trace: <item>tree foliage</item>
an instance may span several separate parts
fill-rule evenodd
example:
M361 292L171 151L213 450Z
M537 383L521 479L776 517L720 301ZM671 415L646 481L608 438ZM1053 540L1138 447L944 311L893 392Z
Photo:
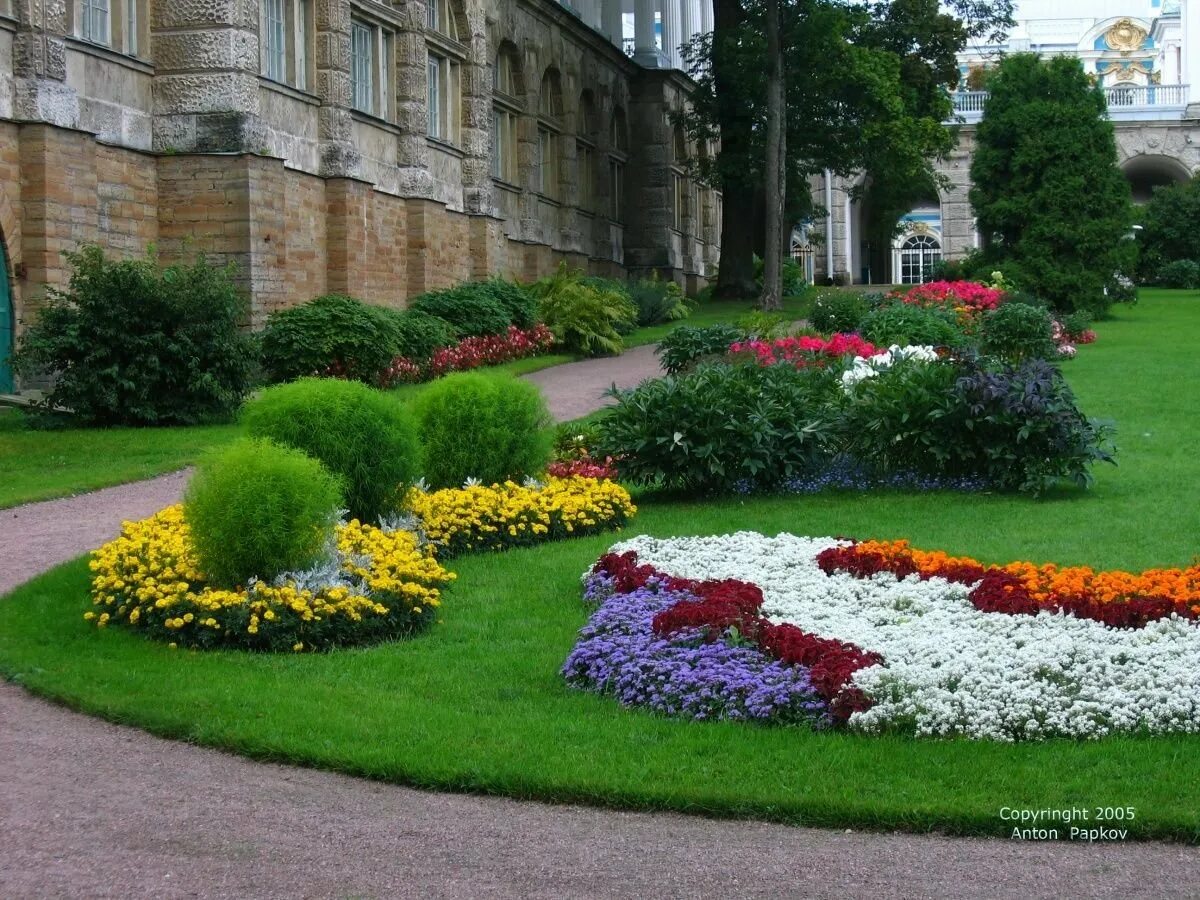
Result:
M1200 179L1194 178L1188 182L1156 188L1149 202L1142 208L1140 217L1142 229L1137 236L1140 253L1139 272L1142 280L1158 282L1165 266L1178 261L1200 262Z
M1129 185L1119 169L1114 135L1103 92L1089 81L1078 61L1067 57L1044 61L1031 54L1019 54L1003 60L993 77L971 167L972 188L970 196L985 243L981 261L985 268L999 268L1024 291L1032 292L1065 313L1080 309L1103 313L1119 277L1132 269L1134 243L1126 239L1133 221Z

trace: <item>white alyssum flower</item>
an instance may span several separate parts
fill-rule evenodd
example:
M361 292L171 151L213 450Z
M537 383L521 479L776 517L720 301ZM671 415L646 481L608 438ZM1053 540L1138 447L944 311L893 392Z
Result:
M1200 624L1173 616L1139 629L1114 629L1097 622L1044 611L1036 616L981 612L970 604L967 587L936 578L921 582L916 576L900 581L886 572L866 580L843 574L828 576L817 566L815 556L837 540L744 532L720 537L657 539L642 536L616 545L613 552L638 551L640 560L673 575L697 579L735 578L756 583L764 592L764 613L776 622L790 622L811 633L836 638L882 654L885 663L858 671L853 681L875 701L871 710L851 716L850 727L868 732L899 726L921 735L957 735L1006 741L1055 736L1097 738L1117 732L1200 732Z
M842 375L842 384L845 391L849 392L861 382L874 377L901 361L914 360L925 363L937 362L939 358L935 347L924 345L914 345L906 346L892 345L887 351L868 357L855 357L848 369Z

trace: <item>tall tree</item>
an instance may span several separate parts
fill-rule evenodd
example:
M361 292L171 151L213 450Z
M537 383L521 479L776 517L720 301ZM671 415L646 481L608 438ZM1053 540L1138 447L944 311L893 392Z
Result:
M1066 312L1082 308L1102 314L1121 275L1131 273L1136 250L1130 235L1133 214L1129 185L1119 168L1114 133L1102 90L1090 82L1079 61L1068 57L1043 61L1034 54L1020 54L1003 59L989 84L990 93L977 134L971 169L971 199L984 240L982 263L1000 269L1019 286Z
M761 309L768 311L782 309L783 281L782 277L784 230L786 207L786 96L781 11L782 0L766 0L765 10L767 54L766 153L765 205L766 209L763 287L759 303Z

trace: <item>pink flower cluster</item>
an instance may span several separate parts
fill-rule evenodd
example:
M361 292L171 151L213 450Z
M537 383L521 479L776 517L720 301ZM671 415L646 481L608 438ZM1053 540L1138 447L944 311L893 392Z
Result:
M616 464L613 457L607 456L603 461L599 461L589 456L570 460L561 460L550 463L546 471L549 476L559 478L580 477L599 480L615 480L617 476Z
M963 281L950 282L946 281L935 281L916 286L899 295L902 301L909 304L925 307L965 308L976 312L994 309L1002 302L1004 295L1002 291L977 282Z
M768 342L760 340L737 342L729 346L732 354L751 354L760 365L771 365L781 361L793 362L797 367L812 365L823 365L826 361L851 356L869 358L881 350L855 333L837 333L828 338L814 337L787 337Z
M406 357L397 357L380 377L382 387L390 387L400 383L414 383L433 379L448 374L535 356L547 352L554 344L554 335L547 326L539 323L530 329L523 330L511 325L504 334L465 338L455 346L437 349L428 361L421 363Z

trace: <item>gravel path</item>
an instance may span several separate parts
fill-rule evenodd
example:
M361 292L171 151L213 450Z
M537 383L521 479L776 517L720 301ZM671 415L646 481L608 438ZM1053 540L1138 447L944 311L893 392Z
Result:
M31 697L18 687L0 682L0 897L535 897L655 897L744 896L867 897L1196 897L1200 891L1200 850L1165 844L1056 844L834 832L661 814L639 814L422 792L311 770L258 763L85 717ZM79 555L117 533L122 520L146 516L179 498L186 472L0 513L8 521L0 567L0 594L58 563ZM543 386L556 418L568 420L596 409L608 383L631 386L658 372L652 348L639 348L620 358L571 364L528 377Z
M559 421L567 421L584 416L614 402L603 393L615 384L621 388L635 387L643 381L663 374L652 344L629 349L619 357L586 360L553 367L522 376L527 380L536 384L542 389L554 418Z

